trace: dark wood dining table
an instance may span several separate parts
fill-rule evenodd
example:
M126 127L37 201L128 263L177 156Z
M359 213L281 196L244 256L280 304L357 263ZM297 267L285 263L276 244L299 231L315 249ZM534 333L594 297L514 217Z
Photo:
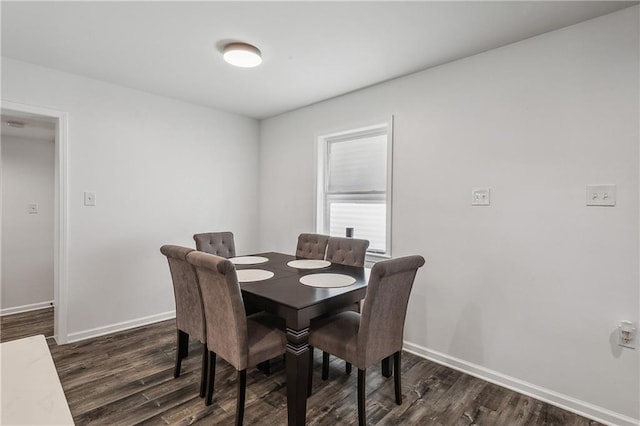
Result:
M306 407L309 363L309 348L308 341L310 320L343 309L364 298L370 270L365 268L335 264L319 269L298 269L287 266L288 262L298 259L294 256L275 252L252 254L266 258L267 262L249 265L236 265L237 270L248 269L259 269L273 272L274 276L265 280L240 283L244 301L246 305L277 315L285 320L287 343L285 359L287 394L288 425L304 425L306 421ZM326 288L312 287L300 283L299 279L307 274L334 273L348 275L356 279L355 283L344 287Z

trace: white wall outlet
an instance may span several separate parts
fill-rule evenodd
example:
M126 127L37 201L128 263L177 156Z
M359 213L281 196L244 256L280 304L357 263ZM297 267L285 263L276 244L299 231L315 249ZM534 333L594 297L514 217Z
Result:
M34 203L30 203L32 204L28 204L27 209L29 214L37 214L39 211L38 204Z
M586 206L615 206L616 202L616 185L612 184L588 184L586 188Z
M95 192L84 192L84 205L87 206L95 206L96 204L96 197Z
M490 206L490 188L477 188L472 190L472 203L471 201L472 206Z
M619 346L635 349L636 343L636 329L631 321L623 320L618 324Z

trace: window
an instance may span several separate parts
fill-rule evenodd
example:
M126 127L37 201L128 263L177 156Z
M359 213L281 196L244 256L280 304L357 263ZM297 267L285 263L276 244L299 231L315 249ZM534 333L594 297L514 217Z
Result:
M391 223L392 120L381 124L318 137L318 185L317 232L333 236L346 236L346 228L354 228L353 237L370 240L368 254L373 256L390 257Z

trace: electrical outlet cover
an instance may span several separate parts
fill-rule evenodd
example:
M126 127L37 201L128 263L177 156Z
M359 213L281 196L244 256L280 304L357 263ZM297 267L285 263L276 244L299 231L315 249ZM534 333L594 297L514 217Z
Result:
M477 188L472 190L472 203L471 201L472 206L490 206L490 188Z
M618 330L619 346L626 347L626 348L635 349L636 345L636 329L631 321L623 320L618 325Z

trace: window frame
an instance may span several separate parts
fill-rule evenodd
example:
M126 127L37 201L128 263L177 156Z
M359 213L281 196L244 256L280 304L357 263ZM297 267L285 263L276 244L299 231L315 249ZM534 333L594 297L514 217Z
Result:
M393 175L393 116L385 120L381 120L374 124L318 135L317 140L316 183L316 232L329 235L329 205L328 198L342 198L363 203L381 201L380 195L384 195L386 207L386 245L384 253L367 250L367 262L373 263L378 260L392 258L392 223ZM327 190L328 182L327 178L329 169L329 145L334 142L342 142L385 133L387 138L386 181L386 190L366 192L350 191L329 193Z

